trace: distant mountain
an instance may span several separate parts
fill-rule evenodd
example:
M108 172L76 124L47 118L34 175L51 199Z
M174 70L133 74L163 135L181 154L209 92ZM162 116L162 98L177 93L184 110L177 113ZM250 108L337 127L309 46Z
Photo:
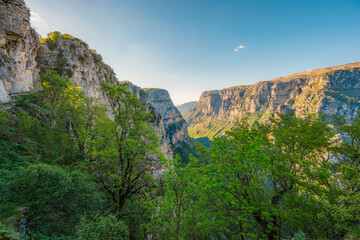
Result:
M211 138L224 135L225 131L231 127L235 119L241 119L246 118L251 122L258 121L263 122L267 121L274 112L287 113L294 112L298 117L307 113L323 113L329 115L342 115L349 119L357 115L360 105L360 62L338 66L323 68L312 70L274 79L270 81L259 82L253 85L237 86L225 89L204 92L195 106L188 112L184 115L189 127L189 134L191 138L207 137Z
M183 115L189 111L196 105L197 101L193 101L189 102L182 104L178 106L177 107L181 114Z

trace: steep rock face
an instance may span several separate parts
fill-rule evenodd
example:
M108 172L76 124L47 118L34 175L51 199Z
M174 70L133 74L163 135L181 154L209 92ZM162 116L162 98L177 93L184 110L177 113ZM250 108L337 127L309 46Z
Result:
M230 127L235 119L247 118L251 121L267 121L270 115L276 112L285 113L294 112L298 117L308 113L323 113L329 115L342 115L349 119L356 116L360 105L360 63L353 63L339 66L312 70L268 81L260 82L253 85L232 87L227 89L204 92L201 96L199 101L191 111L184 115L189 125L189 132L192 137L208 137L221 136Z
M177 107L181 114L183 115L189 111L196 105L197 101L193 101L189 102L182 104L178 106Z
M61 75L69 78L72 82L81 87L87 97L94 99L103 104L106 104L106 100L102 95L100 89L101 82L106 82L113 83L118 81L111 67L103 63L100 56L93 50L89 49L87 44L77 38L67 39L60 37L53 41L49 40L41 44L36 58L40 71L49 70L49 69L56 70Z
M40 70L47 70L51 69L55 70L64 77L68 77L70 81L81 87L87 97L94 99L98 102L107 105L107 101L102 95L100 90L101 82L115 83L119 82L111 67L103 63L101 56L96 53L95 51L88 48L87 44L78 39L68 36L68 38L60 37L54 41L49 40L43 43L39 49L37 59L36 57ZM129 82L123 82L133 94L137 96L142 104L146 106L148 110L152 112L155 117L151 123L159 137L161 146L160 147L161 150L167 158L172 158L173 154L166 131L164 126L163 117L159 111L153 106L146 92L139 87Z
M30 13L23 0L0 0L0 104L10 101L10 96L14 94L19 94L33 91L40 88L38 84L37 85L38 73L36 67L36 63L35 59L37 50L40 45L38 38L38 34L30 26L29 17L30 19Z
M179 111L174 105L170 97L168 92L164 89L144 89L149 96L149 100L156 110L162 115L165 129L166 133L170 140L171 146L172 144L173 149L180 147L181 142L190 143L190 139L188 135L187 126L186 122Z

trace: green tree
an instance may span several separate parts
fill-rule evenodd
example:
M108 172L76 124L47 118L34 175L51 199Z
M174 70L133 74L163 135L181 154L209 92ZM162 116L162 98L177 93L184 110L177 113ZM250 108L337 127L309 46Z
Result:
M25 209L25 217L27 221L27 226L34 234L42 234L46 236L67 235L72 235L74 232L74 226L79 222L82 215L89 211L94 211L102 205L101 194L96 191L95 185L88 176L76 171L69 171L59 167L42 164L38 165L31 165L25 168L21 168L16 172L16 176L13 180L10 187L12 194L10 200Z
M227 138L216 138L210 150L210 158L208 164L204 165L203 176L200 187L203 193L203 200L209 204L208 210L213 221L208 223L212 225L213 230L217 236L223 235L233 239L244 239L264 237L259 228L263 227L267 229L267 222L264 223L268 209L266 203L268 201L264 184L268 173L266 170L269 164L269 160L263 152L264 144L263 135L264 131L260 125L250 125L245 122L239 122L231 131L227 132Z
M80 223L77 227L76 232L77 239L88 240L101 240L105 239L110 240L124 240L129 239L129 231L125 223L118 220L114 215L102 216L96 215L92 217L83 218Z
M156 239L197 239L206 238L206 231L209 229L203 229L201 224L202 222L202 218L207 216L202 215L201 206L198 206L202 202L197 201L198 195L197 186L198 172L199 174L197 161L193 158L187 165L178 155L175 159L169 160L163 175L163 189L164 193L159 196L152 201L154 212L153 212L149 226L149 235Z
M200 221L203 229L208 229L208 238L222 239L224 237L231 239L280 239L284 237L291 237L300 231L309 236L323 238L336 236L336 230L332 229L334 222L329 213L327 203L333 201L334 196L338 193L332 172L334 166L329 160L331 147L334 135L330 127L318 117L310 115L304 118L298 118L293 115L277 115L267 124L256 124L250 125L245 122L238 122L227 134L226 138L219 138L215 139L207 157L203 158L202 162L193 167L194 178L187 178L175 184L180 190L192 186L193 191L197 191L195 204L202 212ZM173 193L173 202L175 210L177 199ZM181 219L186 219L186 214L184 210ZM185 224L184 229L192 226ZM318 225L314 229L313 224Z
M330 206L332 210L332 215L337 221L337 226L340 230L341 234L340 236L343 237L347 234L351 239L351 237L355 239L360 237L360 179L360 117L352 118L350 122L347 122L344 117L335 117L333 122L335 127L340 134L341 142L334 148L335 152L337 169L336 178L339 184L340 191L335 202L330 202Z
M152 179L152 175L160 165L156 160L162 156L157 149L158 145L158 138L148 121L151 116L137 98L122 85L111 85L103 83L101 89L108 103L108 110L112 115L112 119L106 117L97 120L91 129L85 143L85 148L88 149L86 156L92 170L99 180L112 205L113 211L120 214L127 200L134 195L140 194L146 187L150 186Z
M314 237L333 237L332 224L327 216L319 220L318 215L327 210L319 199L330 199L337 192L333 192L332 184L333 180L331 171L333 166L330 160L330 148L333 143L334 134L331 128L320 118L314 115L309 115L303 118L296 117L292 114L289 115L279 115L271 119L266 148L265 152L270 160L269 171L270 194L271 198L270 205L273 208L269 211L270 217L270 222L272 227L267 236L272 239L281 237L281 231L284 226L287 226L290 236L300 229ZM309 227L311 223L318 223L317 228Z

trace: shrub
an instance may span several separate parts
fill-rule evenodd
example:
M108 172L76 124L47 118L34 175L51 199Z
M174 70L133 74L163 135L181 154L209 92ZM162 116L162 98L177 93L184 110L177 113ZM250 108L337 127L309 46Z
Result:
M76 171L69 171L60 167L43 164L37 164L24 168L20 168L16 173L16 177L11 184L10 189L13 194L11 201L26 209L24 214L28 223L28 227L34 232L50 236L53 235L73 235L74 227L80 220L81 216L87 212L92 210L101 204L101 199L98 194L95 194L95 185L88 177L81 173Z
M104 239L113 240L122 240L129 239L129 232L128 228L125 223L119 220L113 215L107 216L96 216L84 218L80 223L77 228L76 232L78 239L89 240L100 240Z

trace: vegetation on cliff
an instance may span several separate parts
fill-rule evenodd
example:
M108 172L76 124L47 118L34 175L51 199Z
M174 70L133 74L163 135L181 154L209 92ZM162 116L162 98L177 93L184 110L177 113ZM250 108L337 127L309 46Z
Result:
M203 149L202 158L193 158L189 164L183 165L177 158L174 162L175 167L166 172L166 185L165 196L158 199L159 210L152 224L157 239L355 239L359 237L359 180L360 173L358 153L360 119L353 119L353 125L346 125L344 118L336 118L332 129L327 123L312 114L303 119L290 115L277 115L267 124L256 123L250 126L247 122L237 122L234 128L227 132L226 138L216 138L211 148L207 151ZM347 137L342 143L334 136L339 132Z
M215 138L209 149L199 145L196 155L185 160L178 157L173 160L165 160L157 150L158 140L148 122L151 116L131 93L122 85L102 84L102 94L110 101L108 106L98 105L86 97L80 88L70 83L68 79L60 77L56 72L50 71L41 75L43 91L20 97L15 102L1 106L0 121L0 238L5 239L234 239L355 239L360 237L359 179L360 175L360 118L354 118L349 126L342 117L334 118L331 125L312 114L300 119L294 115L275 115L266 123L240 121L222 138ZM155 174L161 166L162 176L154 179ZM111 111L111 119L106 115L107 111Z
M0 115L1 123L1 144L0 157L1 161L0 182L1 187L0 218L7 228L10 235L24 221L23 237L38 239L75 239L79 236L83 239L103 239L105 233L111 239L143 238L144 230L142 226L144 219L139 217L146 211L146 206L139 203L148 199L145 189L153 183L151 173L157 169L154 156L162 157L157 149L158 139L148 122L149 114L134 96L122 86L103 84L103 92L111 104L108 108L97 105L85 96L80 88L70 83L68 79L60 77L56 72L50 71L41 75L43 91L17 99L14 103L3 107ZM108 230L102 233L98 232L97 225ZM112 111L113 118L108 118L105 111ZM92 238L98 234L99 238ZM131 210L135 207L136 211Z
M230 129L236 120L245 119L251 123L256 121L267 122L273 113L278 112L284 114L293 112L298 116L302 116L313 113L317 114L321 113L329 115L344 115L348 120L352 117L356 117L357 110L360 106L358 84L360 77L360 62L339 66L317 69L312 70L274 79L270 81L259 82L253 85L239 86L213 91L207 91L202 94L198 103L188 112L184 116L188 124L190 137L194 138L205 137L211 138L224 135L226 131Z

